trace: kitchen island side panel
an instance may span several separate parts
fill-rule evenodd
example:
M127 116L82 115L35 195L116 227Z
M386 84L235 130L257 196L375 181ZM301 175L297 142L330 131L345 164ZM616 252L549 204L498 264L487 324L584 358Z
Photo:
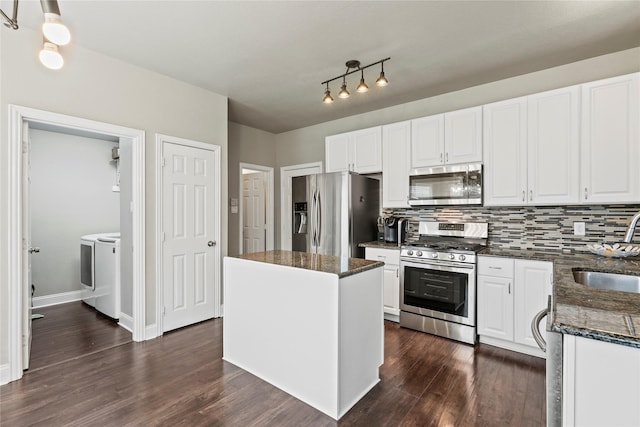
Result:
M255 375L332 417L337 418L338 410L338 275L226 257L224 261L224 294L223 359Z
M343 415L354 405L372 388L379 382L379 368L384 362L383 274L383 268L380 267L354 275L342 278L339 285L340 314L339 329L340 341L339 352L340 358L338 367L339 371L339 417Z

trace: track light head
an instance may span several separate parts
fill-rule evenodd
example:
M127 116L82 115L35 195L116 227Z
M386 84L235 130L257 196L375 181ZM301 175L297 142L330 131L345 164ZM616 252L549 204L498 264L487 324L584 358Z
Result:
M330 104L334 102L333 96L332 98L327 82L327 87L325 91L324 96L322 100L322 102L326 104Z
M385 76L383 71L382 70L379 77L376 81L376 85L382 87L386 86L388 85L388 81Z
M58 70L62 68L64 64L63 58L58 51L58 47L53 43L45 41L42 49L39 54L39 58L42 64L46 67L53 70Z
M350 95L349 91L347 89L346 85L346 81L344 77L343 78L343 83L340 90L338 94L338 97L344 99L349 97Z
M367 92L369 88L368 87L365 82L363 74L363 70L362 72L361 79L359 84L356 89L357 92L359 93L363 93Z
M58 45L65 45L69 43L71 39L70 31L62 21L60 15L53 13L45 13L45 21L42 26L42 30L45 37L50 41Z

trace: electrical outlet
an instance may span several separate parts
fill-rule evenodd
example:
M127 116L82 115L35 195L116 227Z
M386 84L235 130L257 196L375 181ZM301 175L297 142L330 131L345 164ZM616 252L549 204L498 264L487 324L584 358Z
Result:
M574 227L574 235L579 236L585 236L585 222L575 222L573 223Z

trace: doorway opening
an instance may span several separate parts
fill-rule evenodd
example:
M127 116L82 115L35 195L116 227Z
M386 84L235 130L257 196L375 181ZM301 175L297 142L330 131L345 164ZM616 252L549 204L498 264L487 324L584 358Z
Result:
M272 250L274 245L274 170L270 167L246 163L239 163L239 170L240 175L239 180L240 185L239 192L240 196L238 210L240 222L239 227L239 254Z
M9 144L8 148L10 169L8 183L8 279L9 335L8 339L9 361L8 375L2 378L2 383L20 379L28 363L31 340L31 309L30 256L35 252L30 240L31 232L29 221L29 164L28 137L29 129L51 130L70 135L84 137L89 136L98 137L128 147L128 167L119 169L128 176L128 197L121 212L121 218L125 218L129 228L125 231L125 225L121 224L122 239L119 244L129 256L122 257L122 280L130 285L124 287L130 294L130 316L121 324L131 331L133 341L145 340L144 237L144 193L145 189L144 168L144 131L109 124L15 105L9 105ZM77 238L79 252L81 235Z

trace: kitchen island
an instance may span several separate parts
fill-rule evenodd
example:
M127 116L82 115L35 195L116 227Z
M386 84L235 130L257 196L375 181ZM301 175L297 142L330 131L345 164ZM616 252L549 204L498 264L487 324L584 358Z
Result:
M223 359L255 375L319 410L335 419L339 419L379 381L378 369L383 363L383 262L277 250L224 258L224 302Z

